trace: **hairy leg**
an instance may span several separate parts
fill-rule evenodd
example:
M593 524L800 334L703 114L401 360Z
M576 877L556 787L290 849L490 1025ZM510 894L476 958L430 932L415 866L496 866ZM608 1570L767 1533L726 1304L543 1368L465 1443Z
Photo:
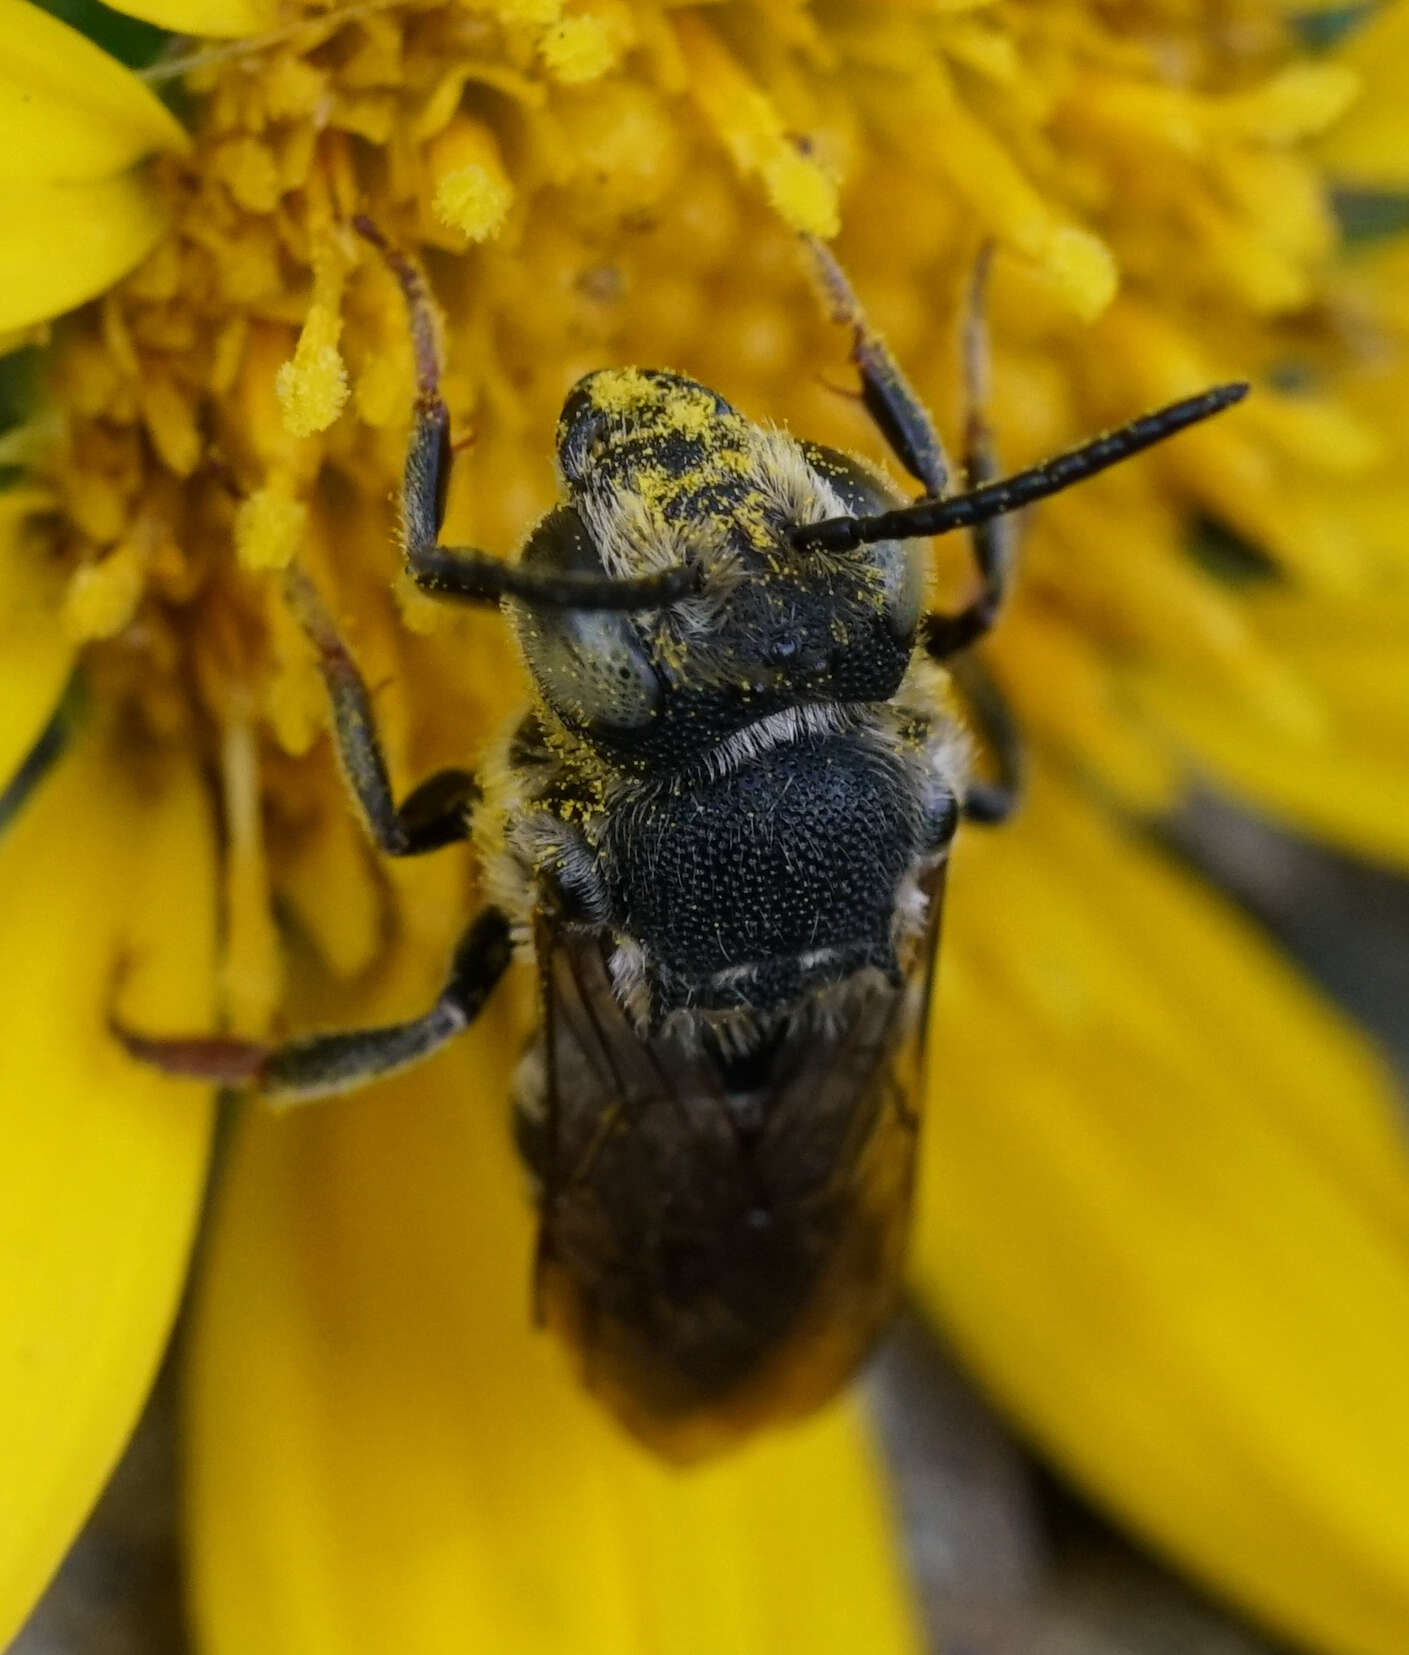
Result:
M135 1032L110 1018L111 1031L131 1056L171 1074L203 1079L219 1085L255 1089L276 1104L291 1105L353 1090L430 1057L476 1018L511 960L509 919L498 909L488 908L477 917L456 948L448 978L434 1005L424 1015L406 1022L372 1029L319 1034L277 1046L227 1037L154 1038Z
M1013 572L1015 543L1013 518L1000 515L977 522L969 532L980 583L979 593L965 606L953 614L934 613L924 618L922 640L931 657L942 661L971 646L992 628L1000 612ZM989 353L984 313L984 296L991 251L987 246L981 252L972 277L963 336L963 364L965 391L965 490L972 491L990 483L998 474L996 451L987 416Z
M360 234L380 250L401 286L406 301L416 363L417 392L401 487L401 529L407 569L416 585L433 596L469 602L494 603L507 596L546 606L626 610L660 607L688 594L697 585L697 571L684 564L647 576L621 580L589 573L556 573L508 563L472 548L447 548L438 544L445 513L452 457L448 412L440 390L440 364L433 310L419 270L404 254L390 245L370 221L360 216L352 222Z
M329 697L338 759L367 829L380 850L390 856L418 855L467 837L480 791L473 774L461 769L444 769L427 778L399 805L394 798L367 686L314 587L296 566L285 576L285 590L292 609L317 652L317 663Z

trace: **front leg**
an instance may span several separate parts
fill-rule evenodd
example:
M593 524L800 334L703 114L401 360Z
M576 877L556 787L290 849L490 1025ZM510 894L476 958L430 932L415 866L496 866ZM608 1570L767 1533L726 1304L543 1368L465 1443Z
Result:
M928 411L904 375L881 335L871 326L859 299L829 247L815 237L801 237L812 259L817 282L833 320L852 329L852 358L860 372L864 405L900 463L923 486L926 498L941 498L947 493L950 468L948 458Z
M438 543L445 515L452 456L449 415L440 388L441 367L433 308L419 269L367 219L359 216L353 227L382 254L401 287L407 309L416 368L417 387L400 497L401 535L407 571L419 589L434 597L488 605L509 596L541 606L628 611L663 607L691 593L698 586L699 570L683 563L650 575L619 579L588 572L550 572L508 563L473 548L447 548Z
M498 908L488 908L476 919L457 947L446 984L429 1012L409 1021L372 1029L321 1034L277 1046L222 1036L161 1038L145 1036L110 1018L111 1032L131 1056L170 1074L206 1080L217 1085L255 1089L275 1104L290 1105L353 1090L427 1059L475 1020L511 960L510 921Z

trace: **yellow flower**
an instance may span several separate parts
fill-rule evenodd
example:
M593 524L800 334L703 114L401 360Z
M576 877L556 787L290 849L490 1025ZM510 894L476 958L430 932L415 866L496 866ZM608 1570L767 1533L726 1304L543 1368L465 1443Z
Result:
M1402 4L1334 57L1306 56L1278 5L925 0L678 7L614 0L478 0L259 11L243 0L158 0L143 16L228 45L196 45L139 80L23 0L1 0L0 330L42 343L43 402L0 452L24 480L0 499L0 774L18 773L3 844L6 1152L0 1173L0 1638L17 1625L93 1499L139 1406L174 1310L205 1175L210 1112L198 1093L127 1061L104 1027L118 965L124 1018L158 1030L347 1025L424 1006L476 890L469 853L374 865L334 776L320 683L277 576L295 555L329 598L368 676L399 781L472 757L524 688L498 616L445 614L394 581L392 508L414 378L396 284L347 227L360 211L424 260L443 316L457 465L446 539L508 551L553 493L549 441L564 389L592 366L671 363L715 385L749 413L882 458L848 385L845 346L807 296L793 232L832 235L864 299L950 432L958 416L952 323L979 245L993 240L994 419L1011 466L1222 377L1255 379L1248 407L1031 514L1020 590L988 654L1033 746L1031 799L1005 835L964 834L953 869L914 1277L923 1301L1026 1430L1113 1510L1259 1618L1332 1655L1402 1655L1409 1618L1409 1175L1393 1100L1377 1063L1252 930L1143 831L1201 771L1302 827L1373 856L1409 860L1403 248L1341 255L1322 166L1363 185L1403 181ZM191 1599L202 1650L907 1650L915 1639L864 1437L846 1408L682 1478L617 1438L528 1325L529 1213L502 1114L525 1011L521 992L421 1073L283 1121L247 1108L231 1141L197 1282L185 1392ZM941 543L938 587L962 589L962 547ZM1191 518L1239 577L1189 555ZM184 130L153 94L182 74Z

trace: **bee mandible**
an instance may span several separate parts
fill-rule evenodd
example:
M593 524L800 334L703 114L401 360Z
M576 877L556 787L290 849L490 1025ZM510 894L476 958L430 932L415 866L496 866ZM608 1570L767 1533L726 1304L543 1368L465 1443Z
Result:
M168 1071L257 1089L278 1105L341 1093L431 1055L473 1021L516 956L537 970L540 1020L515 1076L512 1112L540 1214L533 1304L574 1350L583 1377L636 1436L667 1456L689 1460L828 1399L851 1374L892 1312L903 1265L915 1160L924 1026L948 855L960 820L999 821L1012 809L1019 774L1014 733L990 682L970 673L997 774L980 780L949 698L948 674L998 619L1012 571L1011 514L1230 406L1247 386L1227 384L1162 409L1045 463L1000 480L982 410L983 344L977 274L964 342L969 408L961 489L930 419L823 243L804 242L827 306L849 333L866 409L922 496L908 502L865 461L750 421L710 388L673 372L627 368L590 373L568 393L556 433L561 498L533 528L516 563L438 544L452 456L432 309L419 270L366 220L356 222L401 282L419 378L401 493L402 544L410 580L436 598L504 606L520 642L534 696L494 763L435 773L398 803L386 772L368 688L313 585L295 568L286 587L326 684L337 754L358 811L382 853L408 857L484 832L488 901L464 932L435 1005L408 1023L267 1045L227 1038L156 1039L113 1025L131 1053ZM926 612L926 539L969 529L978 589L955 613Z

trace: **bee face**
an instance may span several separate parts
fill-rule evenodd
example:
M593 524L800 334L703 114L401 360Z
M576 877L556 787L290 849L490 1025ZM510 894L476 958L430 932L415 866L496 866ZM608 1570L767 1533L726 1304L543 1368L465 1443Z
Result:
M799 705L881 701L895 693L911 656L924 587L920 555L913 542L888 541L838 554L796 549L789 533L802 524L858 510L875 511L897 503L887 486L858 462L747 420L708 387L670 372L631 369L594 372L569 393L558 427L558 462L568 499L540 522L525 547L522 562L532 567L632 578L685 562L699 574L697 592L674 605L632 615L516 608L515 617L529 666L547 703L574 731L622 758L646 764L687 757L757 720Z

